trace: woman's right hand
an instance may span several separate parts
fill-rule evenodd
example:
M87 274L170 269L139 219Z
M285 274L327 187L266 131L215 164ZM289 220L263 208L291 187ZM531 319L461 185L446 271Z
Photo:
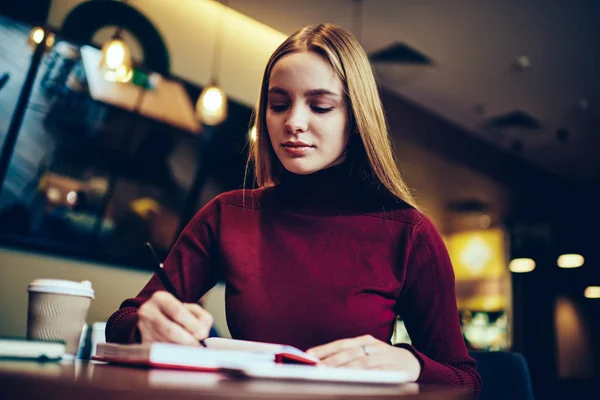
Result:
M198 345L200 340L207 338L214 319L210 313L197 304L183 303L166 291L157 291L138 309L138 321L137 326L141 332L142 343L163 342L187 345Z

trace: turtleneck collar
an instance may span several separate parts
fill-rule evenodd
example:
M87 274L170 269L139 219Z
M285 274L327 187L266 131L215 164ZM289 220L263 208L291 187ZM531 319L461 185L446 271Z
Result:
M281 183L275 187L273 200L281 207L290 209L299 212L315 214L332 214L361 213L382 211L383 209L398 208L402 202L376 184L372 178L368 179L366 174L352 161L347 160L338 165L321 170L311 174L304 175L296 174L286 171L281 175Z

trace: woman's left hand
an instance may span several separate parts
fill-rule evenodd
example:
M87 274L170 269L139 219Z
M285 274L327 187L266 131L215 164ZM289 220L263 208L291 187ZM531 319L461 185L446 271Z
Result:
M393 346L377 339L370 335L365 335L359 337L339 340L323 345L311 348L306 352L319 358L324 365L334 367L356 368L382 370L396 370L408 372L412 382L416 381L420 375L421 369L420 363L417 359L410 351L403 348Z

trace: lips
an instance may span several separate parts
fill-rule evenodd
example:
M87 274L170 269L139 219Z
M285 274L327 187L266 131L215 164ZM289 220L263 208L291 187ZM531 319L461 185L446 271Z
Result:
M311 148L315 146L312 146L303 142L297 141L295 142L289 141L282 144L283 147L292 148Z
M310 145L302 142L297 141L293 142L289 141L282 144L282 146L288 155L295 157L301 157L309 154L315 146Z

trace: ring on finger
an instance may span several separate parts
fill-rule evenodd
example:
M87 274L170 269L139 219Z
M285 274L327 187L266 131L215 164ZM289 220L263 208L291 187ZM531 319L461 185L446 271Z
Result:
M362 345L362 349L365 356L370 356L368 355L372 354L372 349L369 347L365 345Z

